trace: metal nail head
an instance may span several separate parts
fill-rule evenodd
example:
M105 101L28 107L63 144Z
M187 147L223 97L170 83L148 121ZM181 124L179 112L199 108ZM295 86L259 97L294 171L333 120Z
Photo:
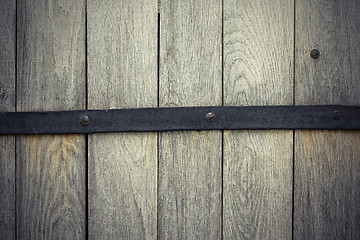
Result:
M318 49L313 49L310 53L311 57L314 59L318 59L320 55L320 53Z
M208 112L206 115L206 117L207 121L211 122L215 120L216 119L216 115L212 112Z
M338 120L341 119L342 115L342 112L339 110L335 110L332 115L332 117L334 120Z
M90 117L86 115L85 115L81 117L80 120L81 125L86 126L90 123Z

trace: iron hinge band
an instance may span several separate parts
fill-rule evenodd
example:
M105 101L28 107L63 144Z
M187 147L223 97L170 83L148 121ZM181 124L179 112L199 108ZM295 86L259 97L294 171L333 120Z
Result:
M360 106L323 105L321 106L226 106L159 108L120 109L102 110L86 110L50 112L4 112L0 114L0 134L53 134L86 133L125 132L171 131L184 130L209 130L272 129L324 129L347 130L360 130Z

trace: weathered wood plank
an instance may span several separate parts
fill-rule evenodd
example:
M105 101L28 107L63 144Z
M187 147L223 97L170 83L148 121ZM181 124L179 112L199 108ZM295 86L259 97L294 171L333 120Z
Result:
M221 131L193 132L178 132L160 133L159 146L159 203L158 236L162 239L221 239L221 231ZM179 106L190 106L221 105L222 92L221 87L221 19L222 11L221 1L210 0L204 1L189 1L161 1L160 10L160 73L159 102L161 107Z
M15 136L0 136L0 180L1 184L0 199L0 236L4 239L15 239L15 188Z
M292 139L293 135L292 131L225 131L224 136L224 231L225 239L291 239L292 187Z
M105 108L123 108L156 107L157 103L157 0L141 1L99 1L93 0L88 2L88 72L89 76L88 89L89 94L88 105L90 109ZM89 135L89 239L155 239L157 234L157 133L119 133L117 134L95 134Z
M42 136L28 136L17 141L17 226L18 230L17 234L19 239L85 239L85 153L85 137L80 135L44 135Z
M291 239L292 199L292 144L293 136L292 131L224 131L224 218L223 222L224 239ZM269 105L292 104L293 98L293 6L293 1L283 1L279 0L271 1L262 0L250 1L234 1L224 1L224 105Z
M331 0L298 0L296 7L296 88L295 99L297 105L330 104L341 104L356 105L360 103L359 93L360 61L360 31L359 27L360 21L360 2L356 0L343 1ZM317 60L310 57L310 53L312 49L318 49L320 52L320 56Z
M15 111L15 84L16 32L16 1L1 0L0 3L0 57L0 112L5 111ZM0 180L1 184L0 199L0 231L2 239L15 239L15 136L0 136Z
M303 130L296 133L295 184L295 210L294 239L357 239L360 235L359 223L360 219L359 214L360 196L360 179L359 175L360 169L360 152L359 148L360 142L360 135L358 131L307 131Z
M16 45L16 1L0 0L0 10L2 14L0 16L0 78L0 111L15 111L15 71Z
M18 34L17 59L18 63L17 74L17 105L19 111L42 110L61 110L80 109L84 108L85 96L85 1L63 1L59 2L29 1L18 1ZM37 136L18 137L17 144L17 234L19 239L53 239L57 238L72 239L85 239L85 217L85 137L80 135L45 135Z
M120 133L118 134L98 134L94 135L89 138L89 217L89 235L90 239L129 239L133 238L138 239L155 239L157 233L156 229L157 203L157 133Z
M296 131L295 142L295 180L294 239L357 239L360 235L360 203L359 199L360 193L360 169L359 158L360 132L328 131ZM360 9L360 2L356 0L346 1L338 1L303 0L297 1L296 12L296 104L343 104L356 105L360 104L360 86L358 82L360 75L359 65L360 61L360 21L359 17ZM320 58L312 59L309 53L314 48L320 49Z

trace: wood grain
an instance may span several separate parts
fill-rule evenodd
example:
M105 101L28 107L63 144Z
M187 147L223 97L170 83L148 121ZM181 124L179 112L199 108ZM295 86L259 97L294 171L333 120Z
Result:
M159 237L162 239L196 239L208 237L211 239L220 239L221 233L221 146L221 134L217 131L200 131L196 132L174 132L160 135L159 176Z
M224 208L223 225L224 239L290 239L292 232L291 226L292 214L292 144L293 136L292 131L224 131ZM278 0L270 1L261 0L251 1L233 1L224 1L224 105L269 105L292 104L293 98L293 6L293 1L282 1Z
M221 239L221 131L205 131L201 132L192 131L188 132L177 132L159 133L159 179L158 236L162 239ZM221 87L221 18L222 10L221 1L210 0L204 1L188 1L161 1L160 10L160 58L159 103L161 107L179 106L190 106L221 105L222 92Z
M85 137L80 135L43 135L41 136L30 136L22 138L17 143L17 211L18 239L85 239L85 150Z
M88 68L89 72L88 91L88 98L89 108L96 109L156 107L157 103L157 6L157 0L148 0L140 3L134 0L130 1L121 1L109 0L107 1L91 0L88 6L88 41L89 46L88 53Z
M224 229L225 239L291 239L292 185L292 152L293 144L292 139L293 135L292 131L226 131L224 134Z
M94 0L88 2L88 81L88 105L90 109L105 108L124 108L157 107L157 102L157 0L147 1L98 1ZM155 239L157 234L157 133L117 133L115 134L93 134L89 136L89 239Z
M0 199L0 236L4 239L15 239L15 200L15 136L0 136L0 180L1 184Z
M94 135L89 138L89 160L90 158L89 167L89 235L90 239L98 239L102 238L111 239L156 239L157 193L157 133L122 133L120 134L98 134Z
M293 53L294 49L293 34L294 29L293 24L294 15L293 10L294 6L293 1L287 0L286 1L276 0L269 1L263 0L247 0L243 1L239 0L229 0L224 5L224 105L277 105L292 104L293 96Z
M356 105L360 103L359 93L360 59L360 33L359 24L360 2L356 0L343 1L331 0L302 0L297 2L296 9L296 90L295 96L296 104L300 105L325 104L343 104ZM310 53L312 49L318 49L321 57L315 60L310 57Z
M11 1L1 0L0 3L0 57L0 112L7 111L15 111L15 76L16 40L16 1ZM3 239L15 239L15 136L0 136L0 180L1 184L0 197L0 234Z
M17 56L18 67L17 72L17 105L19 111L84 109L85 100L85 1L46 2L42 1L20 1L16 4L18 9ZM85 137L80 135L44 135L40 136L22 136L17 139L17 234L19 239L84 239L86 234L85 229Z
M295 138L296 143L295 152L295 180L294 239L356 239L360 236L359 187L360 178L359 149L360 131L297 131ZM358 47L360 43L359 15L360 9L360 2L355 0L347 1L337 1L303 0L297 2L296 11L296 104L336 104L359 105L360 101L359 97L360 89L358 82L360 75L359 65L360 61L360 51ZM320 50L320 59L312 59L309 54L314 47Z
M0 0L0 10L2 14L0 16L0 78L0 112L9 111L15 111L15 79L16 39L16 1Z
M297 131L295 141L296 141L295 186L295 214L294 235L295 239L357 239L360 235L359 225L360 185L360 179L359 175L360 169L360 153L359 149L360 141L360 135L358 131Z

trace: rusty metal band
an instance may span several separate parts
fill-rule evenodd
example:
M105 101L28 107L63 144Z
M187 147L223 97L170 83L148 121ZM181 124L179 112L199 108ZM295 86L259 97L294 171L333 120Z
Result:
M54 134L87 133L128 132L166 131L189 130L227 130L256 129L260 130L271 129L315 129L356 130L360 129L360 106L348 106L328 105L326 106L247 106L193 107L159 108L120 109L104 110L88 110L49 112L6 112L0 113L0 134Z

